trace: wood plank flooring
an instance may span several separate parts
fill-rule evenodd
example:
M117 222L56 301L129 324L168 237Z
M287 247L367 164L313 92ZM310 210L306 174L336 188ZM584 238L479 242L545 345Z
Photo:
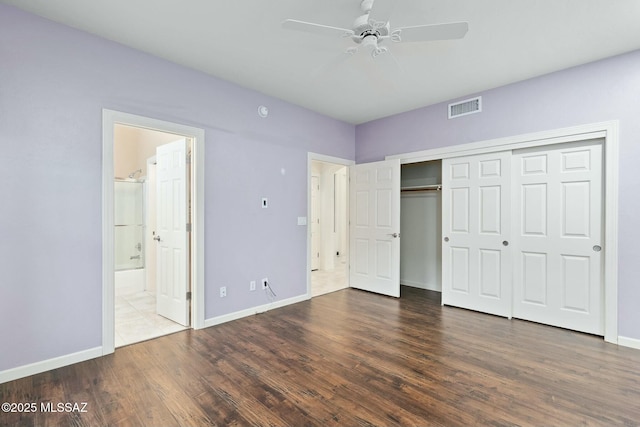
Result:
M592 426L640 426L640 351L605 343L601 338L527 322L496 317L440 305L438 293L403 287L400 300L351 289L342 290L304 302L199 331L186 331L122 348L108 356L0 385L0 402L37 403L36 413L0 413L0 425L41 426L376 426L514 426ZM40 408L50 402L55 407L57 403L87 403L86 412L43 413Z

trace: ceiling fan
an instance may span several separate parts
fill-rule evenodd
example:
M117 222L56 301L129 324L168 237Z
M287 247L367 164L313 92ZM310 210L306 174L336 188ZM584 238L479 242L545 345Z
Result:
M387 52L389 48L379 45L389 39L393 42L401 43L457 39L464 37L468 30L468 22L458 22L391 28L389 18L395 6L395 0L362 0L360 7L363 14L356 18L351 29L347 29L292 19L283 20L282 26L286 29L337 37L350 37L356 45L347 49L346 53L354 54L361 48L368 50L373 58Z

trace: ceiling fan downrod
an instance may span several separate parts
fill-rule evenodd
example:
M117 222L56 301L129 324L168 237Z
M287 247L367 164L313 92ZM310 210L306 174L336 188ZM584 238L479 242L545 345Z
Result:
M385 47L379 47L378 44L389 36L389 22L377 22L370 19L370 12L373 6L374 0L362 0L361 7L363 14L356 18L353 25L353 41L369 49L373 58L389 50ZM348 51L353 54L357 49L352 49Z

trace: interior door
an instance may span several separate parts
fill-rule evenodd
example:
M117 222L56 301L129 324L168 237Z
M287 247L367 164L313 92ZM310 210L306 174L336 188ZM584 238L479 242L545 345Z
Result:
M594 141L514 151L513 170L515 211L514 220L514 317L599 335L604 335L602 269L601 251L602 237L602 141Z
M188 191L187 168L187 139L181 139L174 142L161 146L156 149L157 166L156 170L157 212L157 232L155 238L157 242L157 313L185 326L189 326L189 300L187 296L189 290L188 247L187 216Z
M319 176L313 174L311 177L311 248L311 270L313 271L318 270L319 266L320 249L319 244L319 233L320 229L319 216Z
M400 297L400 285L399 281L400 269L400 163L398 159L355 165L350 167L350 286L356 288L395 297Z
M443 159L442 196L442 304L451 305L507 317L511 317L511 264L509 243L510 227L510 169L511 151Z

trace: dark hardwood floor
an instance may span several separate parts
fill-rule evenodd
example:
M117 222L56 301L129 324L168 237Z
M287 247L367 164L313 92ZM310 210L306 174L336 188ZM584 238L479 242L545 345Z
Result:
M321 296L309 301L198 331L187 331L118 349L115 354L0 385L0 402L37 403L36 413L0 413L0 425L49 426L170 426L175 425L264 426L429 426L524 425L549 426L640 426L640 351L605 343L602 338L531 323L440 306L438 293L403 287L401 300L349 289ZM86 412L42 413L41 404L86 403Z

